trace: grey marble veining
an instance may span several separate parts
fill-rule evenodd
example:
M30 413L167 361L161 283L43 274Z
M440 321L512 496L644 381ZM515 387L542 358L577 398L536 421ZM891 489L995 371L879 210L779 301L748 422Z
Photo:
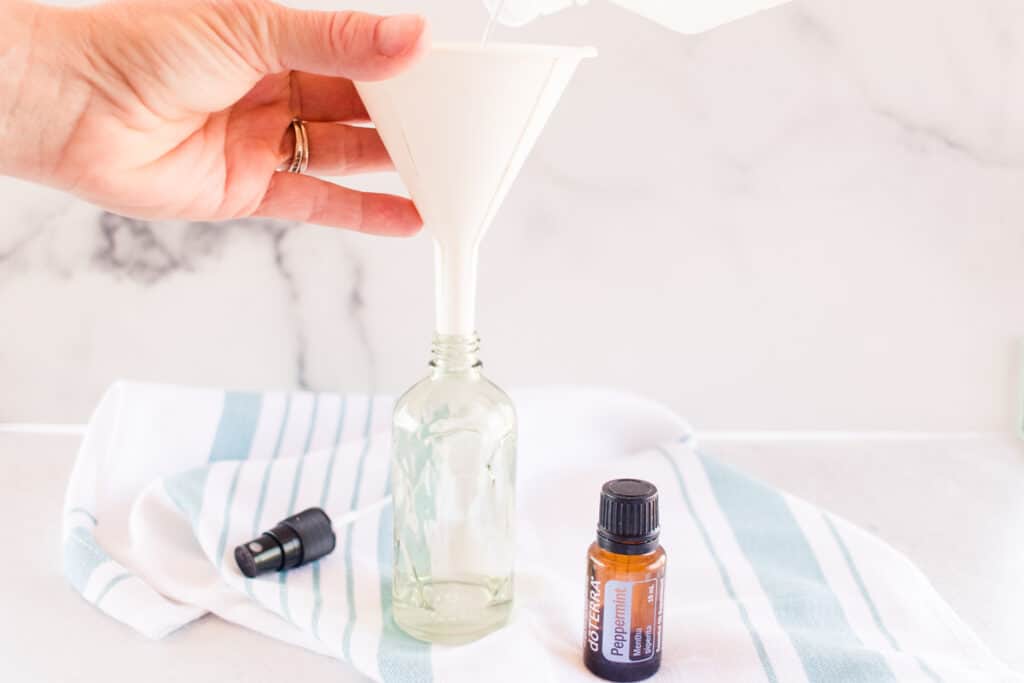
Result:
M608 384L659 398L704 428L1008 430L1017 422L1024 329L1024 89L1024 10L1013 0L804 1L783 6L700 36L684 37L597 1L519 30L498 29L494 39L596 45L602 55L582 66L482 245L478 318L488 372L503 386L557 383ZM425 372L432 326L432 258L429 239L385 240L334 230L257 219L222 223L148 222L116 216L53 191L3 178L0 188L0 420L82 421L105 386L116 377L238 387L400 392ZM382 11L426 10L439 38L477 39L483 16L453 3L383 0L349 4ZM398 180L386 175L351 180L357 187L400 192Z

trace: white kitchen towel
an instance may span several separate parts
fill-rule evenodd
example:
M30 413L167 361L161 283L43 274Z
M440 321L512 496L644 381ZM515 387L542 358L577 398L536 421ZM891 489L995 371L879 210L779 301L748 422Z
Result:
M629 395L601 390L558 388L514 393L520 417L516 611L509 626L473 644L455 648L424 644L400 633L390 618L391 519L388 468L390 399L307 393L252 393L121 383L109 389L90 422L68 489L65 510L64 554L67 577L90 603L149 637L158 638L209 612L259 632L346 661L375 681L496 681L565 682L594 680L582 666L585 550L593 538L600 485L620 475L645 478L659 486L663 544L669 556L661 680L694 682L857 683L896 681L1023 681L998 662L907 559L869 534L820 509L750 479L701 453L685 423L662 406ZM284 573L246 579L236 568L231 550L292 513L321 505L333 519L338 542L334 552L316 563Z

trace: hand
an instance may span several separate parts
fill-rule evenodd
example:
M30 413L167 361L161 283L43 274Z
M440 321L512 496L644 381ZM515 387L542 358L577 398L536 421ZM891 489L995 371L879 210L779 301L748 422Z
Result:
M412 14L386 18L352 12L315 12L288 9L265 0L124 0L91 7L70 9L15 3L0 12L8 27L0 32L0 150L0 171L64 188L113 211L137 217L213 220L259 215L356 229L376 234L407 235L417 232L422 221L408 198L356 192L315 177L275 171L291 159L294 141L289 125L294 116L307 121L310 153L309 173L340 175L389 169L392 164L375 129L349 125L368 119L350 78L372 80L391 77L414 62L427 49L426 21Z

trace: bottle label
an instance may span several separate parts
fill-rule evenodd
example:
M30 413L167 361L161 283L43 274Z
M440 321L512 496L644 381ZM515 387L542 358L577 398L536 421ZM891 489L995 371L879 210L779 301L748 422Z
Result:
M601 653L608 662L632 663L650 660L661 648L661 634L664 578L653 578L648 580L631 582L610 580L603 585L603 608L601 612L600 643Z

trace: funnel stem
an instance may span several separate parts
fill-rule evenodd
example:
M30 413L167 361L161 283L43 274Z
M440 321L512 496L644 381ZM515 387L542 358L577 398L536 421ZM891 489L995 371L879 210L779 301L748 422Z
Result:
M475 331L475 305L478 255L477 244L463 241L455 241L445 244L435 238L434 243L435 264L436 332L440 335L472 335Z

